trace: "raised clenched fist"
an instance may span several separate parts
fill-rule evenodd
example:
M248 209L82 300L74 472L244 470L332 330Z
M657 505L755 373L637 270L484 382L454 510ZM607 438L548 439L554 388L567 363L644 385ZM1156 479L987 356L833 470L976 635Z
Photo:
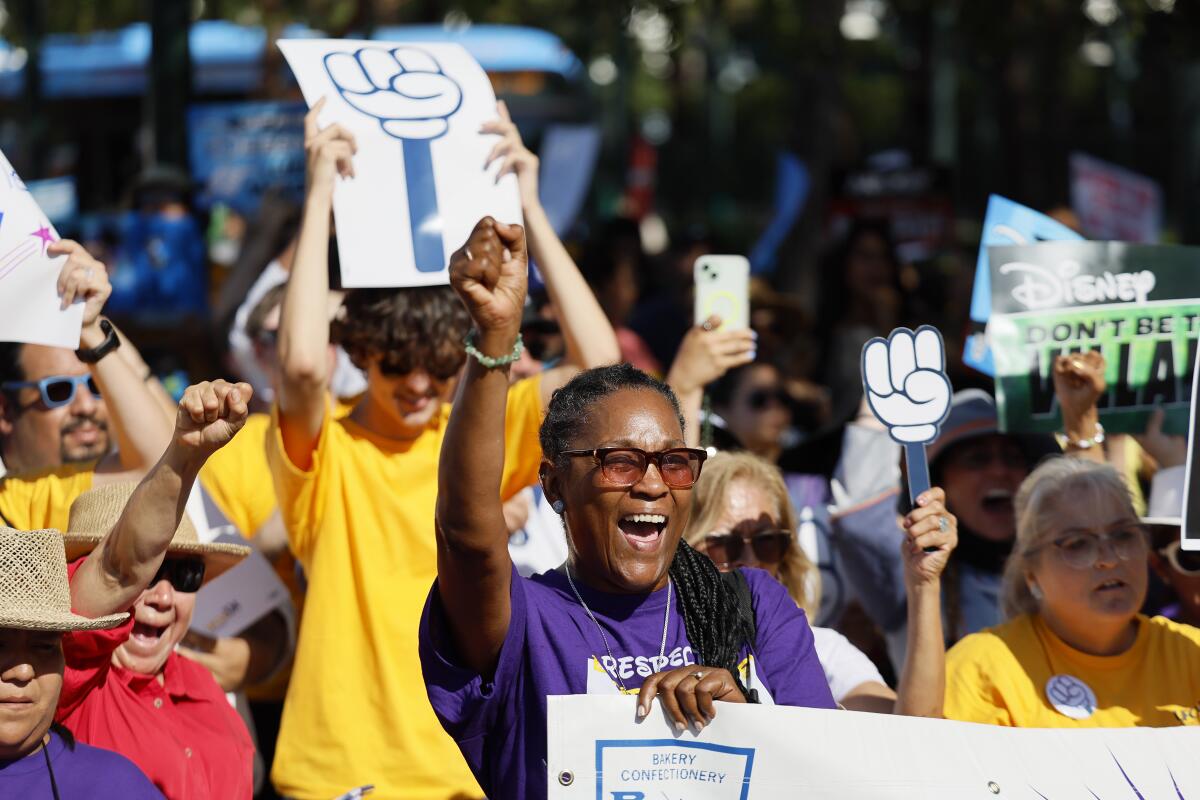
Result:
M248 404L254 392L248 383L232 384L222 379L210 382L203 382L188 387L178 405L175 439L178 445L191 449L206 457L228 443L244 424L248 415Z

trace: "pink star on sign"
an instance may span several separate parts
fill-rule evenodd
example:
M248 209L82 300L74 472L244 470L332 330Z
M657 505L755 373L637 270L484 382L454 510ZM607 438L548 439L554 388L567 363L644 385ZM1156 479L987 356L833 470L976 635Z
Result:
M32 235L42 239L43 243L42 247L43 251L47 245L55 241L54 236L46 226L43 226L31 234Z

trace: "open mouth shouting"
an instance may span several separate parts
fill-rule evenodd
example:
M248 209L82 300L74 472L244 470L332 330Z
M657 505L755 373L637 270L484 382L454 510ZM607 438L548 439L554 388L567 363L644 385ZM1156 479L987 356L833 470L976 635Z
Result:
M153 654L158 648L163 639L167 635L170 625L155 626L141 621L136 620L126 644L139 653L145 655Z
M1094 591L1101 594L1112 594L1128 588L1129 584L1119 578L1111 578L1102 582L1095 587Z
M1013 494L1010 490L994 488L987 491L982 498L981 503L983 510L990 514L1011 514L1013 511Z
M623 536L632 549L640 553L655 553L660 549L668 519L665 515L653 513L639 513L622 516L618 521L618 526Z

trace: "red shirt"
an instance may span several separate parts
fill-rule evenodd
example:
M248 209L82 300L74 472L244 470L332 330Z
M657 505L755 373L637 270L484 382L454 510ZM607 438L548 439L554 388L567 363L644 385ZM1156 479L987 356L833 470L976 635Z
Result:
M131 635L133 616L125 624L109 630L70 632L63 636L66 669L56 716L82 742L118 752L132 760L170 800L249 799L253 791L253 745L247 729L210 673L202 666L172 652L164 665L162 685L156 678L129 671L112 663L112 653ZM71 577L81 560L68 566Z

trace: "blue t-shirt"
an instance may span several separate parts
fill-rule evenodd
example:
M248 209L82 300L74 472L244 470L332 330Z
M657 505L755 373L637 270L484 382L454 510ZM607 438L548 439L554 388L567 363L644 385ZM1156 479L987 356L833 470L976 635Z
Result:
M59 797L63 800L86 798L90 800L162 800L163 795L131 761L117 753L76 742L73 748L69 748L59 734L52 732L47 748ZM40 750L15 761L0 761L0 798L54 798L45 752Z
M452 735L489 799L546 797L547 695L619 693L621 683L629 693L636 693L645 677L656 672L696 663L677 599L671 605L665 654L659 659L667 597L666 588L646 595L618 595L594 591L576 581L581 595L604 629L613 654L607 652L599 630L576 599L563 574L554 571L523 579L514 570L511 585L511 620L491 682L453 662L453 650L435 585L422 617L419 638L422 667L430 701L444 728ZM753 600L757 630L754 656L742 650L742 673L763 703L824 708L836 707L814 649L812 632L804 615L781 584L759 569L744 569Z

